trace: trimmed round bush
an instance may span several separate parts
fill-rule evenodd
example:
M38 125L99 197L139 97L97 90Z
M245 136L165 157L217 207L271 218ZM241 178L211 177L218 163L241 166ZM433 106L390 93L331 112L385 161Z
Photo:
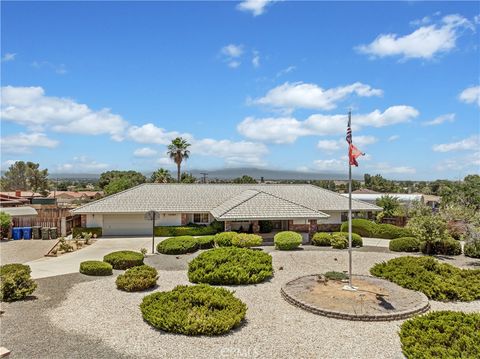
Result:
M104 256L103 261L108 263L112 265L113 269L124 270L132 267L137 266L143 265L144 256L141 253L133 251L117 251L111 253Z
M279 250L292 250L298 248L302 243L302 237L299 233L291 231L283 231L275 234L274 239L275 248Z
M157 250L159 253L173 255L192 253L198 250L199 246L197 239L191 236L181 236L175 237L168 238L157 244Z
M216 246L221 247L227 247L232 246L232 240L239 234L235 232L223 232L215 235L214 239L215 243Z
M0 266L0 301L8 302L20 300L32 294L37 287L36 282L30 277L31 270L28 265L14 263Z
M348 248L348 233L344 232L335 232L331 233L327 232L318 232L314 234L312 240L312 244L316 246L331 246L335 248L340 249ZM361 236L355 233L352 233L352 247L363 247L363 240ZM333 246L332 240L334 236L336 237L335 242L335 246ZM344 238L344 240L339 238L340 237Z
M119 275L116 280L117 288L128 292L139 291L145 290L154 287L158 278L158 273L156 269L147 265L141 265L126 270L124 274Z
M430 254L451 255L461 255L462 251L460 242L451 238L447 238L431 243ZM419 248L422 253L427 254L427 242L421 242Z
M113 269L112 265L106 262L100 261L95 261L91 260L93 261L85 261L80 263L80 273L87 275L96 276L105 276L112 275L113 271L112 269Z
M144 297L140 307L144 320L157 329L169 332L187 335L206 335L211 336L224 334L241 324L244 319L248 307L240 300L234 296L233 292L223 288L217 288L206 285L195 285L193 286L177 286L171 291L154 293Z
M261 236L254 234L241 233L236 235L236 236L232 238L232 245L236 247L247 248L258 246L259 246L263 243L263 239Z
M401 237L391 240L389 243L389 248L391 251L400 252L418 252L420 244L419 240L414 237Z
M217 285L230 285L259 283L273 275L272 258L269 254L261 251L244 248L230 247L212 249L202 253L189 263L188 276L189 280L194 283L205 283Z
M419 291L423 293L430 299L441 301L471 301L480 299L480 269L472 270L459 268L427 256L417 257L406 256L388 260L390 261L375 264L370 270L370 273L375 276L387 279L405 288Z
M390 224L376 224L376 226L374 232L374 237L379 238L388 239L392 239L411 236L412 235L411 231L406 228L400 227Z
M195 239L197 242L199 249L208 249L213 247L214 245L214 235L210 235L206 236L196 237Z
M451 311L435 311L427 314L415 317L404 322L401 326L399 334L403 353L407 358L431 358L439 359L462 358L480 358L480 313L467 313Z
M464 255L469 257L476 258L480 258L480 241L474 241L470 240L472 241L467 241L464 246Z
M331 246L331 234L326 232L316 232L312 238L311 243L316 246Z

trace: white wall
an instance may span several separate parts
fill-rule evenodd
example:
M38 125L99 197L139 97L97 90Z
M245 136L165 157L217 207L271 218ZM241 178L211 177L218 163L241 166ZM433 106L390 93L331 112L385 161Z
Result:
M180 226L181 224L181 214L179 213L161 213L160 220L156 221L156 225L161 226Z
M87 228L98 227L103 227L103 214L87 214L86 220L86 224Z
M320 219L316 222L319 224L340 224L341 222L341 212L335 212L321 211L329 215L331 216L328 218L322 219Z

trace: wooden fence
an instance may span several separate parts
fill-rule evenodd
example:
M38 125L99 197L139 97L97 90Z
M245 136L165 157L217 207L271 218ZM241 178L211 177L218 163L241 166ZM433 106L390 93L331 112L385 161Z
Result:
M37 226L53 228L54 227L58 228L59 233L61 233L62 225L62 220L63 218L67 236L72 233L72 228L80 225L81 220L79 215L73 215L70 211L71 208L65 208L54 206L37 206L33 205L39 215L30 217L17 217L13 218L13 227L30 227Z

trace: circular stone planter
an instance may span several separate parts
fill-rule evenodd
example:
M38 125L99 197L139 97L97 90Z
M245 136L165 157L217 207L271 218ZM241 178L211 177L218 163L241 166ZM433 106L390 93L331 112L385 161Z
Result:
M370 276L353 275L352 284L359 289L353 292L341 289L346 283L330 280L326 283L317 281L319 275L310 275L297 278L285 284L281 289L281 293L285 300L292 304L312 313L334 318L359 321L384 321L401 320L427 311L430 307L428 298L422 293L406 289L386 280Z

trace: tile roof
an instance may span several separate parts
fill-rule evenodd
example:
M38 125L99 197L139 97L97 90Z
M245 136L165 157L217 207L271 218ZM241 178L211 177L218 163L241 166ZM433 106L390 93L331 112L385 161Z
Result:
M278 204L280 199L316 212L329 211L348 211L348 199L340 194L316 186L305 184L163 184L149 183L134 187L125 191L88 203L73 210L75 214L98 213L144 213L150 210L165 212L182 212L186 213L199 212L211 212L218 207L218 211L225 210L242 199L255 201L256 206L262 206L261 201L274 201ZM352 209L356 211L377 211L382 209L370 203L352 200ZM265 193L259 197L258 192ZM253 199L255 193L258 197L257 199ZM247 203L244 208L251 205ZM294 210L299 212L299 207Z

